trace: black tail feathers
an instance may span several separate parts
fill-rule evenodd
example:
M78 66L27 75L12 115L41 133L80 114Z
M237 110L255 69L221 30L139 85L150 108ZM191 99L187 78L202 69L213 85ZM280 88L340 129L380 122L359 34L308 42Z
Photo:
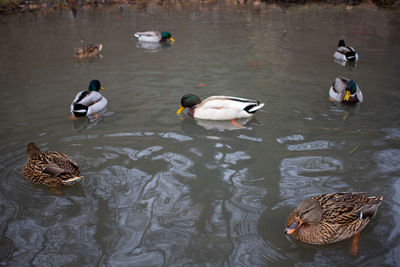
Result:
M73 108L73 112L76 117L81 117L86 116L88 109L89 108L81 104L74 104Z

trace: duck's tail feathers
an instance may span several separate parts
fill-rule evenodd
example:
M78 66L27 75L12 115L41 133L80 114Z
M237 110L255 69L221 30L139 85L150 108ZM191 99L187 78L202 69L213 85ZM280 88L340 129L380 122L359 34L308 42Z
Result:
M371 200L371 202L364 205L364 206L360 212L360 219L370 218L374 217L376 213L379 206L383 200L383 196L377 196L379 197L374 196L373 197L369 197Z
M137 33L136 33L133 35L137 38L139 38L141 36Z
M73 104L73 111L72 109L73 114L77 117L81 117L86 116L86 115L88 111L88 107L84 105L76 103L77 104Z
M248 113L254 113L258 110L262 108L264 105L264 103L258 103L256 104L247 106L245 109Z
M68 184L74 182L83 178L83 176L74 176L69 178L65 180L63 180L64 185L65 184Z
M356 52L352 51L350 51L345 54L347 55L345 55L347 60L350 61L355 61L356 59Z

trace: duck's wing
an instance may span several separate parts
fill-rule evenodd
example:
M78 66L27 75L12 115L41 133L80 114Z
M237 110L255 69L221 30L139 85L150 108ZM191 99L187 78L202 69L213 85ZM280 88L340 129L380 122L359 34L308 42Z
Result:
M80 93L79 93L73 102L73 104L79 104L89 107L94 104L95 104L103 99L103 97L101 93L93 91L84 91Z
M135 35L137 38L142 37L157 37L161 38L161 34L157 31L146 31L144 32L136 32Z
M320 202L323 212L323 222L332 225L351 225L354 223L356 223L363 227L363 223L361 219L369 219L364 223L368 223L371 218L375 215L377 209L383 198L384 197L368 197L363 194L365 193L335 193L314 197Z
M341 77L337 77L334 82L333 84L333 88L335 92L339 94L344 96L344 95L348 81L348 79Z
M46 158L46 161L50 163L49 164L53 163L57 165L58 167L63 169L67 172L72 172L70 173L78 172L79 175L79 171L78 169L79 167L77 163L66 155L56 151L49 151L47 152L42 153L44 158Z
M236 109L234 108L243 110L250 106L249 110L254 107L258 106L259 108L258 109L262 107L264 104L256 100L252 100L243 98L227 96L211 96L206 99L199 104L199 107L209 108L220 109L229 108Z
M65 172L66 172L66 170L55 163L50 163L44 167L43 172L44 173L50 174L52 176L57 176Z
M340 47L338 47L336 51L336 52L340 53L344 55L346 55L346 53L351 51L348 47L342 46Z
M92 56L96 54L102 50L102 44L91 44L81 47L75 48L75 56L85 55Z

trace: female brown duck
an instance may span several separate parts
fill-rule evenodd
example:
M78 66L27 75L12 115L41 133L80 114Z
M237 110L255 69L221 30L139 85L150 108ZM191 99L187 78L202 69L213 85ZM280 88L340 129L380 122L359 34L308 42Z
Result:
M291 214L288 220L285 233L291 235L298 240L304 242L312 244L325 244L337 242L353 236L359 233L370 221L376 213L379 206L383 200L383 196L374 196L368 197L361 193L332 193L330 194L318 195L304 200L300 204Z
M24 177L34 183L47 185L48 186L65 186L70 185L81 178L77 163L64 154L54 151L41 152L39 148L33 143L28 144L26 155L28 159L22 170Z

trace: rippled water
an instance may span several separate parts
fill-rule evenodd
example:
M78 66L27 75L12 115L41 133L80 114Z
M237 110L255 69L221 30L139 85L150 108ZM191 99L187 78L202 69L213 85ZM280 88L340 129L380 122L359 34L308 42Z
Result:
M1 99L0 160L0 261L11 266L35 265L40 266L156 266L165 265L254 266L277 265L317 266L351 263L367 266L379 265L394 266L400 263L400 181L399 66L400 44L398 10L382 10L366 5L353 8L313 5L287 7L265 6L259 9L219 4L166 7L154 4L143 9L136 6L78 9L76 17L71 11L0 16L0 95ZM323 246L306 245L290 239L282 233L289 213L304 197L334 191L362 191L372 195L382 194L385 198L376 216L360 235L358 256L350 256L351 240ZM224 123L196 121L186 115L176 116L181 95L191 91L203 98L210 95L230 95L260 99L266 106L240 128ZM36 142L42 150L59 150L77 161L85 179L76 186L61 189L60 197L44 186L31 184L22 177L21 169L26 160L25 151L28 142ZM100 79L110 106L98 119L68 121L69 106L77 91L86 89L91 79ZM335 77L341 75L356 80L364 94L365 102L355 107L348 107L328 102L328 90ZM154 29L169 30L177 41L173 46L142 46L133 37L133 32ZM340 37L358 49L361 58L357 64L343 67L333 61L332 55ZM72 55L76 45L101 41L104 46L102 56L89 60L75 60Z

